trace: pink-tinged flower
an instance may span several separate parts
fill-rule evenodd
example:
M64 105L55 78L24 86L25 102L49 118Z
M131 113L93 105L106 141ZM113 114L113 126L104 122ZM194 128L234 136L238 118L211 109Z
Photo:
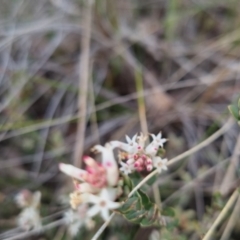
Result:
M121 203L115 202L114 201L116 197L117 193L117 192L115 189L106 188L102 189L99 196L98 196L90 194L92 195L89 198L89 202L94 204L88 211L87 215L90 217L92 217L100 213L102 217L105 221L108 220L109 216L109 211L115 209L116 209L121 206Z
M23 208L29 206L31 204L33 196L32 195L32 194L29 190L25 189L23 190L16 195L15 200L17 204L20 208Z
M59 169L66 174L84 183L75 183L75 188L81 192L89 192L93 193L96 192L107 185L107 177L106 170L103 166L102 164L98 163L93 159L90 157L84 157L84 161L86 165L86 170L84 170L74 167L73 165L61 163L59 165Z
M40 204L41 196L41 192L37 191L33 193L26 189L24 189L16 195L15 200L18 206L21 208L31 207L38 208Z
M152 142L145 147L145 143L147 139L148 138L141 133L139 136L135 135L132 139L127 136L126 137L127 143L123 143L119 141L111 141L110 143L113 149L117 147L121 149L127 153L123 159L125 158L127 166L128 164L130 168L127 168L124 164L124 167L121 163L122 167L122 171L126 173L131 171L129 171L125 170L128 169L135 169L135 170L140 172L145 170L148 171L152 171L153 167L153 162L152 160L156 155L158 151L159 147L163 147L163 145L167 140L162 138L162 134L160 133L157 135L151 134L152 138Z
M88 173L84 170L77 168L72 165L68 164L60 163L59 166L60 171L61 171L67 175L76 179L81 180L79 181L84 181L83 176L87 174Z
M110 186L116 186L118 182L119 178L119 171L118 166L113 153L113 148L110 144L106 144L105 147L98 145L94 146L93 151L98 152L100 152L102 155L102 164L106 171L107 181L107 185Z

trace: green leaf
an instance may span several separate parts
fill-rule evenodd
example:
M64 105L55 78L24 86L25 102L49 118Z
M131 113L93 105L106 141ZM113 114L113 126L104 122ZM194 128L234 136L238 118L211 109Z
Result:
M137 202L139 202L139 199L138 198L133 196L133 197L127 199L125 203L119 208L116 211L123 213L125 213L135 208L136 205L137 207Z
M240 99L239 97L238 103L238 107L240 110Z
M146 193L145 193L141 190L139 190L135 192L133 196L127 199L126 201L119 209L115 210L117 212L123 215L124 218L133 223L136 223L141 225L142 226L160 225L160 220L161 214L159 209L157 205L151 202L149 198Z
M150 199L148 197L143 191L139 190L138 189L137 193L139 196L141 200L142 205L147 209L149 209L149 208L151 205Z
M173 219L173 220L167 223L166 228L170 231L171 231L179 225L179 220L177 219Z
M146 218L143 218L140 223L141 225L141 226L145 227L153 225L152 223L153 222Z
M141 210L135 211L133 210L128 213L124 215L126 219L127 219L132 222L136 223L140 223L143 217L144 217L145 211L146 210Z
M124 185L127 185L130 191L134 188L134 186L132 180L130 179L131 178L126 175L123 175L124 183Z
M174 212L173 208L169 207L167 207L163 209L162 214L162 215L166 216L173 217L175 216L175 212Z
M157 223L159 226L159 223L161 215L160 210L156 204L152 204L151 208L149 208L151 209L147 211L145 217L146 218L153 223L152 224L152 225Z
M239 111L238 107L235 105L229 105L228 108L230 112L236 120L240 120Z

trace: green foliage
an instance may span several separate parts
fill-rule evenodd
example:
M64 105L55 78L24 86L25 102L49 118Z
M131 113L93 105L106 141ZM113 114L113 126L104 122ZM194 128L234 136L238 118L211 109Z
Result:
M173 217L175 216L175 212L174 212L173 208L169 207L165 208L164 208L162 212L162 214L166 216Z
M129 221L133 223L139 224L144 227L149 226L155 225L156 226L160 226L161 218L162 215L172 217L174 216L174 212L172 208L165 208L162 214L158 206L150 200L146 193L139 189L130 197L126 199L125 203L116 211ZM132 181L128 176L124 176L124 186L126 186L129 190L130 192L134 187L134 185Z
M233 104L228 106L228 108L230 112L237 121L240 121L240 99L239 99L237 104Z

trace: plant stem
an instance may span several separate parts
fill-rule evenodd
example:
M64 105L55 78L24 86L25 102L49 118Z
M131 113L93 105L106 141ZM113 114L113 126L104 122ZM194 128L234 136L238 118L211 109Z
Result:
M90 57L89 55L90 49L91 31L92 13L92 9L93 1L87 1L85 13L84 18L84 29L81 41L81 50L80 65L79 70L80 68L79 77L79 89L78 106L78 110L79 116L83 116L79 118L78 123L76 141L74 155L74 165L77 167L81 167L81 158L83 153L86 122L85 117L86 119L87 109L87 94L88 90L89 70L89 61Z
M20 233L12 237L6 238L4 239L7 240L12 240L23 239L27 239L29 237L45 231L53 228L64 224L65 223L65 219L63 217L62 219L52 222L44 226L39 230L40 229L35 229L28 232Z
M95 234L92 238L91 240L97 240L98 238L108 225L114 216L115 214L115 212L113 212L108 219Z
M138 98L137 97L138 103L138 109L140 122L142 133L145 135L147 135L148 131L148 129L146 117L146 109L145 105L143 91L144 93L143 85L143 81L142 70L139 68L138 67L135 71L135 79L136 87Z
M232 231L234 227L238 221L238 219L240 211L240 196L238 196L238 199L232 212L232 214L224 230L220 240L228 240L230 237Z
M204 237L203 240L211 240L216 229L222 221L229 211L232 206L235 202L239 195L238 189L236 189L225 206L213 224Z

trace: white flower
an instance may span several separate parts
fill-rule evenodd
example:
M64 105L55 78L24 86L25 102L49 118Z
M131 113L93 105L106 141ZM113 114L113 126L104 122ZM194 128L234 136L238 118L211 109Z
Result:
M117 191L114 189L109 189L103 188L99 195L100 196L92 195L89 198L89 202L94 204L88 211L87 215L90 217L92 217L99 213L101 214L102 218L106 221L109 217L109 210L115 209L119 207L120 207L121 203L116 202L112 201L116 198Z
M155 156L159 147L163 147L163 144L168 140L163 138L162 137L161 131L158 135L151 134L151 135L153 139L151 143L147 146L145 150L146 154L153 156Z
M164 138L162 138L162 135L160 131L157 136L153 134L151 134L152 137L154 142L157 142L160 147L163 147L163 144L168 140Z
M34 193L31 193L29 190L25 189L24 189L16 195L15 200L16 204L21 208L30 207L28 206L38 207L39 204L40 206L41 193L38 191Z
M138 146L139 144L137 142L137 134L135 134L132 138L132 139L128 136L126 134L126 139L127 143L125 143L118 141L111 141L110 143L113 148L117 148L116 147L120 148L126 152L130 154L135 154L133 153L137 152Z
M68 225L68 230L69 234L73 237L76 236L82 226L84 225L89 229L93 228L94 226L94 222L92 219L88 218L86 214L87 212L88 206L85 204L83 204L79 206L76 211L69 209L66 213L65 211L64 217L67 227Z
M97 193L99 192L99 188L96 188L91 185L92 184L86 183L78 183L74 182L75 187L78 192L83 193Z
M155 157L154 160L154 168L155 166L160 174L163 170L167 170L168 169L167 166L167 161L169 160L165 159L167 158L163 159L159 157Z
M39 213L38 208L40 204L41 196L41 192L38 191L32 194L31 192L27 190L23 190L22 192L17 195L16 200L17 204L21 207L23 208L23 209L18 218L17 221L18 226L27 231L31 230L32 229L40 229L41 227L41 218Z
M31 230L32 229L40 230L41 228L41 219L39 213L37 209L33 207L28 207L24 209L20 214L17 221L18 225L18 226L27 231Z
M131 164L125 163L121 161L120 164L121 166L120 171L121 171L126 175L131 174L133 172L134 168L135 167Z

